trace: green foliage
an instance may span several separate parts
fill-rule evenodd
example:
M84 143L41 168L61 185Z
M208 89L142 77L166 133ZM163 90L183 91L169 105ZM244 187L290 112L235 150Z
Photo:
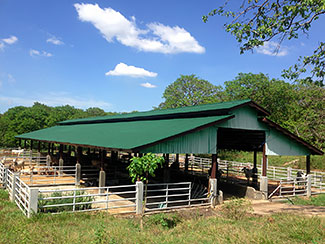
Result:
M303 138L310 143L319 147L325 148L325 125L323 121L325 121L325 88L312 84L290 84L281 80L275 79L271 79L267 76L263 74L239 73L237 77L231 81L226 81L223 93L224 100L252 99L271 113L270 119L297 135Z
M289 200L291 200L290 203L292 203L296 205L304 205L321 206L325 206L325 194L321 194L316 196L311 196L310 198L302 197L296 197Z
M163 94L164 102L159 105L158 109L174 108L188 106L210 103L214 103L222 100L219 96L222 88L220 86L216 86L205 80L199 78L192 74L193 75L182 75L174 82L168 86L165 90Z
M135 180L148 181L148 176L155 177L155 172L157 168L163 164L164 160L164 158L151 153L148 153L141 157L132 157L130 165L126 168L129 170L129 174L133 182L137 181Z
M176 227L177 224L181 222L181 220L179 216L175 214L169 215L168 215L164 213L160 213L152 215L146 218L146 225L148 225L148 228L152 227L152 225L159 225L164 228L166 229L170 229Z
M251 203L248 200L240 198L235 198L231 200L224 202L224 204L222 206L222 211L225 216L225 217L236 220L240 220L245 218L252 209L251 207Z
M106 115L115 113L105 113L102 109L98 108L89 108L86 110L78 109L68 105L55 107L46 106L37 102L31 107L27 107L19 106L8 109L3 115L0 115L0 147L16 147L16 141L14 137L19 134L27 133L32 131L49 127L56 125L57 122L70 119L84 118L89 117Z
M49 200L39 200L40 212L46 213L61 212L66 211L70 211L74 210L72 205L64 206L53 207L41 208L47 205L65 204L69 203L73 203L73 199L72 197L70 198L61 198ZM91 196L85 196L81 197L77 197L75 201L77 203L90 202L94 200L95 199ZM75 211L80 210L91 209L91 203L86 203L84 204L79 204L75 206ZM51 194L51 197L58 197L71 196L72 193L63 194L60 192L55 192ZM76 191L76 196L84 195L86 193L83 191ZM41 195L40 198L44 198L44 195Z
M241 45L240 52L243 53L248 50L252 50L256 47L262 46L266 42L276 39L279 46L275 47L274 53L278 51L282 41L286 39L291 40L299 37L300 34L307 34L311 27L311 24L318 19L321 15L325 14L325 0L294 0L290 1L284 0L244 0L238 4L239 8L236 9L232 6L228 8L228 4L229 0L217 9L212 10L207 16L203 16L203 21L207 23L209 16L218 15L233 19L224 25L226 31L231 33ZM313 55L298 59L300 63L283 72L286 78L297 79L301 73L307 72L306 66L310 67L311 76L308 79L316 78L315 84L324 85L325 63L325 53L324 49L325 45L322 41L319 46L315 50Z

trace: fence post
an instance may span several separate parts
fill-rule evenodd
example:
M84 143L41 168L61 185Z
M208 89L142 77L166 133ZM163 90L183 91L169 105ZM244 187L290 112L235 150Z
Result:
M268 177L266 176L260 176L260 190L262 193L264 197L264 199L267 199L268 197Z
M28 213L28 218L29 218L33 215L31 214L36 214L38 210L38 197L39 189L35 188L29 188L29 196Z
M99 181L100 193L104 193L105 191L106 190L101 187L105 187L106 183L106 173L102 168L99 173Z
M6 189L7 185L7 180L8 168L6 167L4 167L3 176L3 181L2 185L3 183L3 188Z
M142 214L143 204L143 182L141 181L137 181L136 184L136 214Z
M287 169L287 180L291 180L292 176L292 169L293 168L289 167Z
M59 176L62 176L63 172L63 167L64 161L61 157L59 160Z
M10 200L13 202L15 202L16 186L16 177L18 177L17 173L13 173L12 178L12 190Z
M46 157L46 166L49 167L51 163L51 157L52 156L48 155Z
M210 191L211 207L215 207L216 206L217 196L217 179L213 178L211 179L210 180Z
M311 197L311 188L312 180L312 176L313 175L309 174L307 176L307 197Z
M81 166L79 162L77 162L75 170L75 184L76 186L80 186L81 174Z

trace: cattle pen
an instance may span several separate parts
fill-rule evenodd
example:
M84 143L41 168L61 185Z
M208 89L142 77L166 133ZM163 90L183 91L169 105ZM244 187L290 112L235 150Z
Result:
M10 192L10 197L28 217L33 213L59 213L67 211L77 212L92 211L107 211L112 214L121 213L142 213L144 197L146 201L145 212L201 206L213 206L222 202L230 191L242 192L251 199L270 199L301 195L309 196L324 192L325 174L310 170L310 155L323 155L322 151L268 119L270 113L251 100L243 100L173 109L157 110L120 115L98 117L83 119L63 121L52 127L15 136L20 148L3 152L0 167L0 183ZM164 157L164 164L149 181L148 194L144 195L144 182L131 182L127 168L132 157L136 156L140 157L150 152ZM301 170L268 166L268 156L289 155L306 156L306 168ZM218 150L239 150L252 152L252 162L238 162L218 159ZM262 153L262 161L257 163L257 153Z

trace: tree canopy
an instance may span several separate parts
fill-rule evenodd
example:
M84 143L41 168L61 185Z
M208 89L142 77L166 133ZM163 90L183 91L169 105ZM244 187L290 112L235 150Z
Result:
M196 76L192 74L193 75L182 75L174 82L168 86L165 90L163 94L165 101L160 104L158 108L160 109L173 108L203 104L217 102L221 100L218 96L221 94L221 86L216 86L209 82L205 80L201 79Z
M272 40L276 40L276 46L274 52L277 52L283 40L290 40L294 38L298 38L300 34L307 34L310 30L312 23L325 13L325 0L245 0L237 3L229 4L230 0L225 0L223 5L218 8L211 11L207 16L203 16L203 21L207 23L209 16L220 15L233 19L224 25L226 31L231 33L241 45L240 48L241 53L263 45ZM283 71L283 78L298 79L301 73L309 72L309 76L303 81L312 82L323 87L325 74L325 43L321 39L319 44L310 56L302 57L298 58L298 63ZM234 6L239 6L236 10Z
M112 114L115 113L107 113L103 110L99 108L90 108L86 110L78 109L68 105L55 107L51 107L37 102L35 102L33 106L29 107L19 106L8 109L4 114L0 115L0 147L14 147L16 144L14 136L32 131L49 127L56 125L57 122L70 119L82 118Z

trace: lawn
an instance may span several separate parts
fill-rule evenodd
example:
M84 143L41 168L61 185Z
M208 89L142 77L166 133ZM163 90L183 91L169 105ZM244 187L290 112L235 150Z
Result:
M303 197L296 197L289 200L291 200L290 202L295 205L304 205L321 206L325 206L325 194L320 194L320 195L309 197L311 198Z
M317 217L306 217L283 214L268 216L256 216L248 213L242 214L240 202L217 211L203 209L199 210L184 211L177 213L151 215L144 218L144 229L140 231L139 219L134 217L128 218L116 217L101 213L83 213L54 215L48 214L36 215L28 220L15 205L8 200L8 195L4 190L0 190L0 243L8 244L13 243L117 243L216 243L324 243L325 237L325 220ZM233 215L239 211L241 211L241 215Z

